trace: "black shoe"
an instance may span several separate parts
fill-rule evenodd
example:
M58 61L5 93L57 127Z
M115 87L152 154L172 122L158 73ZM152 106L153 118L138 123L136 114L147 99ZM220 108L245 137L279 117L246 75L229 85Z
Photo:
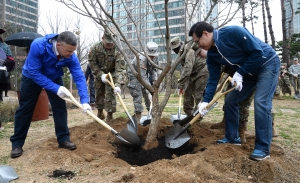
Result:
M11 154L11 158L15 158L20 157L23 153L23 149L20 147L16 147L12 149Z
M65 142L59 144L59 148L64 148L70 150L75 150L77 148L75 144L69 141L65 141Z

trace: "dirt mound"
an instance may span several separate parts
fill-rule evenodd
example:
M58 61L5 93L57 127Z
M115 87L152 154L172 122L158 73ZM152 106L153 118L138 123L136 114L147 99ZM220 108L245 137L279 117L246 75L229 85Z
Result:
M188 131L191 138L187 143L177 149L168 149L164 143L164 137L166 133L172 125L169 119L161 119L159 126L158 140L158 144L156 148L146 151L142 149L134 150L111 144L116 137L106 129L96 122L81 126L71 128L71 140L77 145L77 149L73 151L62 149L58 149L56 139L53 138L30 147L21 158L25 158L26 162L24 166L37 167L28 169L18 176L23 177L40 172L35 179L36 182L51 182L55 180L55 176L51 176L56 169L62 172L73 172L71 179L72 182L168 182L284 182L296 182L300 180L300 169L295 167L300 167L300 157L288 151L276 144L272 144L271 151L271 158L260 162L249 160L248 156L252 152L255 138L253 134L246 134L247 143L241 146L227 145L216 145L215 140L223 138L224 130L210 130L210 123L197 123L190 127ZM118 132L125 128L128 119L122 118L114 119L112 126ZM147 134L148 127L139 126L139 135L143 144Z

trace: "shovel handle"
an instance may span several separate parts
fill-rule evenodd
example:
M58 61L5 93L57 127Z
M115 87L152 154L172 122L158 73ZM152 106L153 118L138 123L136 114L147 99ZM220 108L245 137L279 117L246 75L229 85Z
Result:
M226 80L221 83L216 90L216 92L213 98L208 104L206 107L206 109L208 109L212 107L216 102L219 98L230 92L234 90L235 88L233 87L225 91L223 91L223 90L225 86L228 82L231 82L232 78L229 76ZM198 120L201 116L201 114L199 113L189 122L190 124L191 125Z
M116 94L118 98L122 105L122 106L126 113L129 119L133 122L133 120L131 116L130 116L128 111L122 99L122 98L118 92L116 92ZM107 74L109 78L109 80L107 80L107 82L114 90L115 88L115 87L112 77L110 73Z
M99 123L106 128L115 134L118 133L115 130L106 123L100 119L94 114L91 111L87 110L87 114L89 115ZM83 109L82 105L77 101L69 91L70 90L65 89L66 93L67 92L69 96L69 98L66 97L62 98L66 101L68 101L74 104L81 109Z
M179 96L179 100L178 111L178 119L180 119L181 113L181 105L182 99L182 95L180 92Z

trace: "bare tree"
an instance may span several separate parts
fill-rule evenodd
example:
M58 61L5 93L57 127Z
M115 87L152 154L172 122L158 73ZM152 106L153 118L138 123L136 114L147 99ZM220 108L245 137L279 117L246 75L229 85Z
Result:
M284 1L286 0L281 0L281 4L282 20L282 31L283 37L282 54L282 60L288 64L289 67L290 63L290 60L288 56L287 41L288 39L287 38L286 21L286 10L284 5Z
M273 44L271 44L273 49L275 49L275 40L274 33L272 25L272 17L270 12L269 3L268 4L269 0L265 0L265 4L268 20L268 24L269 32L271 39L271 43Z
M265 0L262 0L261 5L262 3L262 10L263 24L263 29L264 33L265 43L268 43L268 38L266 24L265 10L265 6L264 3L265 5Z
M172 62L171 55L171 51L169 47L170 41L170 33L168 11L168 5L169 1L165 0L163 6L163 10L159 12L162 12L165 18L163 26L160 26L161 23L158 19L157 14L152 7L156 2L146 0L147 6L147 12L143 12L142 19L137 19L133 17L132 13L134 13L135 8L125 0L121 0L121 4L124 8L126 12L126 22L116 22L114 18L114 1L108 2L109 11L107 11L103 4L98 0L81 0L82 5L70 0L58 0L56 1L64 3L67 7L80 14L91 18L94 22L103 27L105 31L113 32L117 35L119 35L117 40L113 41L123 55L128 66L139 82L149 91L153 94L152 101L153 106L152 111L152 118L145 144L143 149L150 149L156 146L156 141L158 124L162 114L162 112L167 103L171 93L171 79L173 73L180 61L186 54L187 50L186 49L182 55L177 55L176 59ZM164 68L161 67L152 62L150 58L146 55L145 55L151 63L152 65L161 70L161 73L156 81L151 85L143 80L139 70L135 70L128 56L124 51L123 46L118 39L122 40L138 60L139 54L145 53L145 43L141 42L141 37L144 27L142 27L140 23L146 18L147 13L153 14L155 20L158 24L162 40L165 46L167 58ZM215 19L221 21L221 26L226 25L229 21L233 19L240 8L240 4L237 9L233 9L234 0L223 1L219 0L210 1L212 4L210 12L211 13L213 7L219 3L223 3L225 8L231 13L221 15L221 10ZM131 44L123 33L122 28L122 24L126 25L129 21L133 25L126 28L132 28L135 32L137 38L137 42ZM184 8L190 10L192 9L191 13L185 13L185 15L191 16L185 19L191 21L194 14L198 9L200 0L193 3L190 1L185 1L186 5L188 5L192 8ZM166 95L160 100L158 96L160 84L166 79ZM206 16L205 20L210 16L209 12ZM139 62L137 62L137 68L139 68ZM243 0L242 3L243 3L247 0ZM188 30L181 30L184 31Z

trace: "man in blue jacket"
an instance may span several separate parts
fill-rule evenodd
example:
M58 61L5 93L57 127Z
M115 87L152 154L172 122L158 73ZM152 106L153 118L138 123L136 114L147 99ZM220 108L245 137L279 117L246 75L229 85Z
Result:
M217 144L229 143L236 145L241 145L238 129L239 129L239 102L243 101L248 96L255 90L254 102L255 122L255 131L256 137L254 149L249 158L255 160L262 160L270 157L270 147L272 139L272 118L271 113L273 96L275 91L278 79L278 75L280 70L280 61L278 56L271 46L270 46L251 34L246 28L238 26L229 26L216 30L209 24L205 22L198 22L192 26L189 34L198 45L203 49L208 50L206 60L209 72L209 76L203 101L198 104L199 111L202 116L207 113L206 105L212 100L220 77L221 65L225 65L231 68L235 72L232 78L232 84L236 83L235 90L229 93L225 100L225 119L226 123L225 134L225 139L217 140Z
M21 156L23 152L22 146L23 147L30 125L35 106L40 93L43 88L45 89L52 107L53 115L55 126L55 131L59 148L64 148L70 150L76 149L76 145L70 142L70 136L67 124L67 113L66 102L61 98L68 97L67 89L63 85L62 75L64 75L63 71L63 67L68 67L76 84L84 112L91 109L89 104L89 99L85 77L81 69L79 60L74 52L77 46L77 40L75 35L72 32L66 31L59 34L49 34L43 37L35 39L31 44L29 53L22 71L22 79L20 95L19 106L15 114L14 127L14 133L10 139L12 145L11 158L15 158Z

